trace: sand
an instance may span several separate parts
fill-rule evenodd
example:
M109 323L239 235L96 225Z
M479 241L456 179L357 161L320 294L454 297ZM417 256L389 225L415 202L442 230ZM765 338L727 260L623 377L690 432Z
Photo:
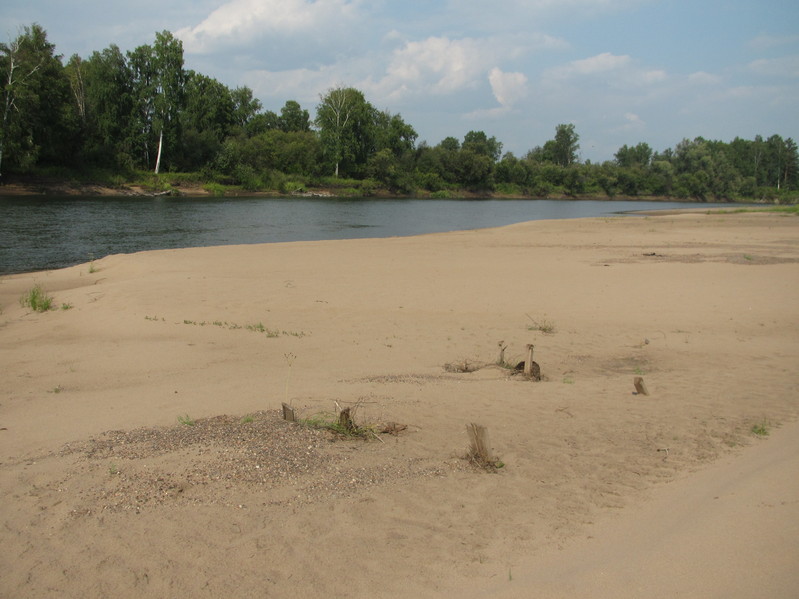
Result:
M494 229L402 238L216 247L117 255L67 269L0 277L0 597L556 597L581 596L790 597L799 586L799 494L796 483L799 400L799 219L778 214L689 214L532 222ZM279 418L284 401L303 419L323 420L350 406L367 439L346 439ZM467 423L484 424L500 469L482 470L467 460ZM495 364L503 346L506 363L523 361L530 343L543 378L537 382ZM37 283L54 298L55 310L35 314L18 299ZM642 376L650 395L636 394L632 379Z

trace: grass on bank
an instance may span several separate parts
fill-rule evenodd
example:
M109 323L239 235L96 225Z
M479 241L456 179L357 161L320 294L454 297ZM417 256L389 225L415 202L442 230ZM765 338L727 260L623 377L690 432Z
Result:
M519 198L581 198L686 200L691 198L679 193L669 196L622 195L610 193L595 185L587 186L581 191L573 193L564 188L543 181L530 186L522 186L510 183L489 184L485 189L474 189L444 182L435 173L417 173L402 180L402 184L393 185L373 178L357 179L316 175L289 174L273 169L257 170L244 164L232 174L225 174L209 168L193 172L162 172L157 175L150 171L134 170L113 170L96 167L85 168L49 167L39 166L6 177L7 182L19 182L42 192L63 190L64 193L80 193L87 187L97 186L126 191L141 190L146 194L181 196L185 190L202 190L215 197L245 195L255 193L278 196L315 192L334 197L389 197L442 198L484 197ZM711 204L715 201L736 202L768 202L772 207L778 203L778 210L796 214L799 191L758 188L756 197L737 196L711 199L707 203ZM705 201L694 198L699 204ZM96 193L93 189L85 193Z
M744 207L732 209L722 209L710 211L709 214L734 214L741 213L762 212L779 213L796 215L799 214L799 204L793 204L795 205L775 206L770 206Z

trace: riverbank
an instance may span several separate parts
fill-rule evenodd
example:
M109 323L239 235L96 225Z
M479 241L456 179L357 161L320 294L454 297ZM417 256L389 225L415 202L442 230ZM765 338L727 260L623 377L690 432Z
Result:
M13 177L0 186L0 197L19 196L103 196L154 197L158 196L193 197L284 197L288 196L328 198L366 197L387 199L418 198L507 199L559 199L568 200L579 199L631 201L695 202L699 205L727 202L731 200L706 201L688 198L677 198L670 196L635 196L615 195L611 197L604 194L589 193L572 196L560 193L551 193L544 196L504 193L500 191L474 191L462 189L435 194L425 190L416 190L413 195L394 193L387 189L376 187L363 188L346 182L307 188L292 191L266 190L257 191L245 190L239 187L204 183L180 177L171 179L168 175L161 175L157 180L147 184L130 182L115 184L82 182L44 177ZM759 202L748 199L740 202Z
M0 594L11 596L100 596L460 597L483 587L496 594L521 581L530 594L538 590L531 566L577 546L686 478L702 486L701 471L715 461L746 454L799 416L795 355L799 354L799 222L794 215L693 213L666 216L529 222L501 228L399 238L214 247L114 255L68 269L0 277L0 364L0 482L2 510ZM788 535L750 557L747 577L765 590L791 577L799 551ZM349 440L279 419L284 401L302 418L318 423L348 407L368 438ZM496 468L487 473L466 460L468 422L486 425ZM535 382L496 364L500 354L510 365L524 360L530 343L543 380ZM53 297L54 311L35 313L18 301L36 284ZM786 531L797 522L796 497L775 497L786 519ZM744 556L755 548L744 537L736 546ZM568 588L569 572L546 589ZM649 395L636 394L635 377L642 377ZM623 558L624 538L612 545Z

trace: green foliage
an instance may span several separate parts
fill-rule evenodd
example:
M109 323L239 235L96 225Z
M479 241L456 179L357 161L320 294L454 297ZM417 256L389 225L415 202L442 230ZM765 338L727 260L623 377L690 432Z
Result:
M424 190L436 197L454 197L463 191L539 197L597 195L612 197L671 196L705 201L746 199L783 204L799 201L799 150L795 141L776 134L726 142L700 138L682 140L672 149L656 152L645 142L621 146L610 161L600 164L579 163L579 137L574 124L557 124L554 135L521 157L502 153L502 142L483 131L469 131L462 140L449 136L434 146L418 143L416 130L398 114L376 109L357 88L337 87L322 95L314 116L294 100L287 100L279 112L266 110L248 87L229 88L217 80L184 68L182 42L168 31L156 32L154 41L124 53L114 44L85 58L74 55L64 65L42 26L33 24L0 47L0 113L0 173L50 176L75 183L96 182L116 187L136 180L140 171L154 172L160 153L160 171L202 172L200 182L215 195L222 195L228 185L248 191L273 190L288 194L311 188L324 175L349 180L331 185L339 195L370 196L385 190L402 195ZM139 183L160 191L177 187L174 179L146 179Z
M177 420L181 424L187 426L193 426L195 425L195 421L187 414L186 415L178 416Z
M299 423L311 428L327 430L342 438L349 439L365 439L377 437L373 427L358 425L352 420L344 422L339 415L322 412L314 415L308 418L299 420Z
M751 427L751 432L757 436L764 437L769 435L769 424L765 419L760 422L755 424Z
M53 298L46 293L41 286L37 284L20 298L20 304L24 307L29 307L35 312L44 312L52 310Z
M531 323L527 325L527 330L532 331L537 331L541 332L545 334L554 334L556 331L556 326L553 321L546 318L540 319L534 319L528 315L527 316Z
M374 109L366 100L362 92L354 88L334 88L321 96L315 121L318 128L324 156L333 169L334 176L359 174L365 165L369 155L374 146Z

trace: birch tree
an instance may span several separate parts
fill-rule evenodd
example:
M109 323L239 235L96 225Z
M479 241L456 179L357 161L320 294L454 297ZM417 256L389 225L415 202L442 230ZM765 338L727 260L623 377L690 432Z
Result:
M183 68L183 49L182 42L174 37L168 30L156 34L155 44L141 46L128 54L128 60L133 76L133 83L137 100L136 116L146 164L150 164L150 147L157 136L155 164L154 173L159 174L165 141L174 143L178 137L179 115L184 99L184 89L186 74Z
M352 88L336 88L321 96L321 102L317 109L316 125L320 130L320 136L324 152L334 164L334 174L338 178L341 164L346 162L351 165L364 164L373 149L374 126L373 109L359 90Z
M24 28L18 37L6 44L0 44L0 74L3 86L2 107L2 121L0 125L0 176L2 176L2 164L7 150L14 149L18 152L17 162L21 164L35 163L37 151L31 129L32 122L41 101L40 78L36 77L47 65L47 58L53 59L53 46L47 43L45 31L37 24Z
M164 141L164 135L165 129L172 134L172 142L177 138L176 129L179 123L179 114L183 105L184 95L185 76L182 41L175 38L168 30L156 34L156 41L154 45L155 97L154 107L155 111L155 124L159 133L159 138L155 169L155 174L159 173Z

